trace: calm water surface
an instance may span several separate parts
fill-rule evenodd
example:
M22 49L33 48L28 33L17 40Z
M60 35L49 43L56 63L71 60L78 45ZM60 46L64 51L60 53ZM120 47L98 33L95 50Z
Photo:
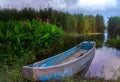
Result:
M104 35L103 47L101 48L97 48L95 54L95 56L87 72L86 76L91 77L100 77L104 78L108 80L109 79L115 79L120 76L120 50L115 49L113 48L109 48L105 46L105 42L106 42L108 38L108 34L106 32Z

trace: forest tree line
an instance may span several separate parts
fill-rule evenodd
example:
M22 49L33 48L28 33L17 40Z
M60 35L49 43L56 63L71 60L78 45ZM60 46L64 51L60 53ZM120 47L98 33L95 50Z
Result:
M51 8L40 10L42 9L38 10L38 11L31 8L25 8L19 11L15 9L1 9L0 12L0 21L18 20L24 20L28 19L33 20L31 19L36 19L40 21L46 21L53 24L57 25L59 27L64 28L62 29L66 32L74 32L82 34L93 33L95 33L100 32L98 33L104 32L104 28L105 28L103 16L99 15L94 16L92 15L75 14L68 14L70 13L66 12L67 13L59 11L51 9Z
M108 32L110 36L111 37L115 37L120 36L120 17L116 16L112 17L110 17L108 23Z

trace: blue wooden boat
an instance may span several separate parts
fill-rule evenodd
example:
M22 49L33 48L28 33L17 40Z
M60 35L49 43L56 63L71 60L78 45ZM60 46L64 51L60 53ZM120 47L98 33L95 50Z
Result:
M95 42L91 41L85 41L72 48L55 56L51 57L35 63L31 64L32 65L23 66L22 71L22 75L24 79L35 81L46 81L51 79L55 79L59 80L64 78L72 76L79 72L80 72L84 69L89 66L95 54Z

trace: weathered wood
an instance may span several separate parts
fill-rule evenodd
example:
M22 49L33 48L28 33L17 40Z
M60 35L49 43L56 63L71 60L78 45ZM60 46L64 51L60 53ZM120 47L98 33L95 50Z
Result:
M85 54L83 53L85 53L89 50L81 50L77 52L76 51L75 55L72 56L61 62L58 64L62 64L73 60L83 55Z
M59 80L64 78L65 77L69 77L76 74L77 73L81 71L87 67L90 62L93 58L95 54L95 42L86 42L86 41L64 52L52 57L46 59L39 62L37 62L27 66L23 66L22 73L23 78L29 80L33 80L37 81L39 80L43 81L53 79L59 79Z

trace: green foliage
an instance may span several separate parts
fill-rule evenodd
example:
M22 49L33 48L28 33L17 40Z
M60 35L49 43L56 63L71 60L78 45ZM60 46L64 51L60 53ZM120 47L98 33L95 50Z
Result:
M12 69L6 65L3 65L1 69L0 67L0 82L25 82L22 78L21 74L20 70L21 72L20 67L16 67L18 66L14 67L14 69ZM27 82L27 81L26 80L26 82Z
M37 11L31 8L26 8L19 11L15 9L0 9L0 66L2 67L0 70L0 82L23 82L23 80L21 76L21 69L23 65L23 64L30 63L36 61L35 59L39 60L49 57L58 53L59 52L65 51L65 50L74 46L80 42L81 41L83 41L83 36L80 40L79 37L77 37L71 38L73 37L65 37L61 40L62 34L63 36L63 30L62 32L61 28L57 28L57 26L62 28L63 29L68 33L69 32L73 32L81 34L85 34L93 32L103 32L97 30L97 26L98 26L102 23L96 23L98 19L95 17L90 15L86 16L85 16L82 14L75 15L77 14L72 15L68 13L60 12L61 11L52 10L51 8ZM93 39L86 37L88 38L84 38L84 40L91 40ZM105 27L101 27L102 31L104 28ZM103 19L99 19L100 20L103 22Z
M25 63L29 63L35 60L35 59L38 54L40 58L42 56L39 53L43 50L50 47L52 45L56 43L59 43L63 32L60 28L58 28L54 25L52 25L48 23L42 22L35 20L29 21L31 20L27 20L25 21L16 21L0 22L0 62L4 62L2 63L9 65L14 65L14 63L18 63L21 64Z
M108 33L110 36L111 37L117 37L119 35L120 37L120 17L114 16L115 17L110 17L108 23Z
M37 13L38 12L31 8L26 8L22 9L21 11L19 11L15 9L0 9L0 21L4 21L15 20L23 20L30 19L31 20L36 17Z
M98 47L102 47L103 43L103 41L97 39L95 40L96 44L97 49Z
M96 15L96 19L97 27L97 32L102 32L103 34L105 27L103 16L99 15Z
M112 47L116 47L114 48L120 49L120 37L116 37L118 38L112 38L108 39L107 44L107 46Z
M67 32L76 32L82 34L87 34L92 32L96 33L94 32L104 32L104 28L105 28L103 16L99 15L95 16L97 17L90 15L86 16L82 14L71 14L59 11L54 10L50 8L46 9L40 10L37 11L31 8L25 8L19 11L15 9L0 9L0 21L18 20L24 20L28 19L30 20L35 19L43 21L48 21L48 19L50 23L54 24L59 27L61 27Z

